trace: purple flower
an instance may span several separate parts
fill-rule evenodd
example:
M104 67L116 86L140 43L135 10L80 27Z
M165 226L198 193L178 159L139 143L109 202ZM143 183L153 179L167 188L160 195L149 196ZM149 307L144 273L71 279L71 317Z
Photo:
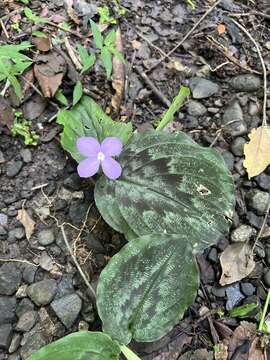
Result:
M104 173L109 179L114 180L120 177L122 170L120 165L117 161L112 158L112 156L117 156L121 153L123 145L119 139L115 137L108 137L103 140L101 144L93 137L89 137L85 136L77 139L77 148L81 154L87 158L81 161L78 166L77 169L79 176L84 178L93 176L99 171L100 164Z

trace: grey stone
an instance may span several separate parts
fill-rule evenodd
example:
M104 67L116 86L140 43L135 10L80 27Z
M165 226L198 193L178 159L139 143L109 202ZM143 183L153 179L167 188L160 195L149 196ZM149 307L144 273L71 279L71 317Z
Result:
M24 228L20 227L16 228L15 228L9 231L8 238L8 242L13 243L17 241L15 240L22 240L25 236L25 232Z
M29 264L25 264L22 276L23 276L23 280L28 284L32 284L34 282L35 276L37 269L38 268L34 266Z
M4 152L0 151L0 164L4 163L5 162L5 158L3 153Z
M267 288L268 287L269 289L270 285L270 270L268 270L264 275L263 280L264 278L264 282Z
M240 284L241 290L241 292L246 296L250 296L254 294L256 290L256 289L251 283L247 282L243 283Z
M270 188L270 176L263 173L258 176L254 178L257 183L260 187L261 188L264 190L269 190Z
M211 291L214 296L219 297L221 298L226 296L226 288L224 287L212 287Z
M269 201L269 193L256 189L252 191L247 195L248 201L248 203L251 209L255 210L258 215L264 215L267 209L267 208Z
M20 353L23 360L27 359L31 355L49 342L49 340L44 332L45 331L38 322L32 330L31 328L30 332L24 333L24 335L22 341L22 346L20 350Z
M77 191L81 189L82 185L82 181L78 174L77 173L73 173L66 178L65 179L63 183L64 187L65 187L70 190Z
M13 295L19 287L22 279L22 274L20 269L18 265L14 263L6 263L1 266L0 271L0 295Z
M244 137L238 137L234 139L231 145L231 150L234 155L243 157L244 144L247 142Z
M48 255L46 251L43 251L39 259L39 264L41 268L48 272L52 270L53 268L53 262L52 258Z
M208 255L208 259L214 263L216 263L218 260L218 255L217 250L214 246L213 249L212 247Z
M188 114L192 116L200 116L204 115L207 111L206 107L204 105L197 101L192 101L192 100L188 103L187 108Z
M241 225L232 231L231 236L231 241L234 242L248 242L251 238L252 236L256 235L256 230L250 226L248 225L243 225L245 224Z
M29 286L27 290L28 295L34 303L38 306L44 306L50 303L53 299L57 291L57 284L55 280L51 279L46 279L39 282L34 283Z
M230 84L234 89L243 92L245 91L250 92L256 91L260 89L262 85L260 77L257 76L252 74L246 74L242 75L238 75L231 79Z
M6 214L0 213L0 224L2 227L6 227L8 224L8 216Z
M230 171L232 171L234 167L234 159L235 161L233 154L230 152L226 150L224 150L221 155L222 155L223 158L226 164Z
M21 155L24 162L27 163L31 162L32 160L32 154L30 150L28 149L22 149L20 152Z
M244 120L242 108L237 100L232 100L226 108L223 115L223 124L227 126L225 126L225 131L228 133L233 137L241 136L242 135L247 133L247 126Z
M13 353L13 352L17 351L18 347L19 348L21 340L21 334L17 333L15 333L12 338L9 348L9 353Z
M247 218L250 224L251 225L255 227L256 229L260 229L263 223L263 216L258 216L251 211L248 211L246 215L247 215Z
M226 289L227 300L226 305L226 310L231 310L237 305L244 299L244 295L241 293L239 283L235 283L235 284L228 286Z
M101 243L101 242L96 239L95 238L92 234L87 234L89 235L85 236L84 240L87 246L92 252L96 254L97 253L102 253L100 254L106 253L106 251L104 247Z
M18 305L16 309L16 313L17 317L21 317L24 313L30 311L34 309L34 304L27 298L23 298Z
M83 222L85 218L87 211L89 207L89 204L80 200L73 200L70 205L69 212L69 216L72 221L77 224L79 224Z
M219 85L218 85L211 81L203 78L197 77L194 78L190 80L190 86L192 93L194 99L200 99L207 98L219 92Z
M74 294L67 295L63 297L53 301L51 304L51 307L54 311L57 316L65 326L69 330L76 320L81 310L82 306L82 301L78 295L74 293Z
M265 252L263 245L259 242L258 241L254 249L255 256L256 255L260 258L265 258L266 255Z
M23 166L23 162L21 161L11 161L7 166L6 175L11 178L15 177L21 170Z
M36 323L37 319L37 312L32 310L30 310L21 315L21 316L18 321L15 329L20 332L26 332L31 330Z
M12 325L10 324L1 324L0 327L0 349L8 350L12 337Z
M52 244L54 242L55 238L53 230L49 229L45 229L45 230L40 231L38 235L38 241L42 246L46 246Z
M55 298L60 298L66 295L74 293L73 279L73 275L71 274L64 274L59 284L58 285L57 293Z

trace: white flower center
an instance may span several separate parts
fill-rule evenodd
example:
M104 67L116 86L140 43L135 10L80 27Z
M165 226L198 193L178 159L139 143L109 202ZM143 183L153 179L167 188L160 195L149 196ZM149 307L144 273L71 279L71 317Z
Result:
M102 162L103 160L104 162L105 156L102 152L101 152L99 152L97 156L97 159Z

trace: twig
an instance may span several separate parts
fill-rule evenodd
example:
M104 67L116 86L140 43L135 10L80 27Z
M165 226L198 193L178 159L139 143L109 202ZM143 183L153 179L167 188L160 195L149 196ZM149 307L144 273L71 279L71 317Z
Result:
M233 19L231 19L233 23L245 33L253 43L255 46L259 56L262 66L263 71L264 87L264 91L263 110L263 117L262 126L267 126L266 114L267 104L267 72L266 68L262 55L259 45L249 32L240 24L235 20Z
M10 38L5 26L3 21L2 20L1 18L0 20L0 24L2 28L4 33L5 33L6 38L9 39Z
M6 92L8 89L10 85L10 83L8 79L7 79L3 89L0 94L3 98L4 97Z
M207 16L218 6L221 1L222 0L217 0L202 16L194 25L186 34L178 44L164 56L153 66L152 67L149 71L152 70L164 60L164 59L169 57L183 44L196 29Z
M263 17L270 20L270 14L267 14L259 11L253 10L247 13L229 13L227 14L231 17L246 17L251 15L255 15Z
M170 107L171 104L169 100L154 84L149 78L146 73L135 66L134 68L137 73L144 81L150 88L153 92L160 100L165 106Z
M38 265L26 260L14 259L4 259L0 258L0 262L8 262L6 263L13 262L24 263L35 267L39 267L39 265Z
M149 39L139 32L135 30L136 34L145 41L152 47L161 53L164 57L168 57L166 53L160 48L152 43Z
M80 71L82 68L82 66L80 62L75 54L75 53L72 47L71 46L69 41L67 37L64 37L64 43L68 53L73 63L78 71Z
M60 226L64 241L67 248L72 258L74 263L88 288L90 292L90 295L91 299L95 305L96 300L96 296L95 292L93 288L87 279L78 262L72 251L72 250L68 242L66 234L63 225Z

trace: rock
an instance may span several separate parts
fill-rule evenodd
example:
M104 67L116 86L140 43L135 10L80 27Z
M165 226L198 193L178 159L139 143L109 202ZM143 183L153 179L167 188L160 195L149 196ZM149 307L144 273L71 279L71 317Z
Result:
M82 185L82 180L77 173L73 173L66 178L65 179L63 183L64 187L65 187L70 190L77 191L79 191L81 189Z
M203 78L197 77L194 78L190 80L190 86L192 93L194 99L200 99L207 98L219 92L219 86L213 82Z
M230 84L234 89L243 92L247 91L248 92L259 91L257 90L261 89L262 85L260 77L252 74L246 74L242 75L238 75L231 79Z
M20 152L22 158L25 163L28 163L32 161L32 154L30 150L28 149L22 149Z
M268 204L269 200L269 193L256 189L252 191L247 195L248 202L248 206L249 205L251 209L255 210L258 215L264 215L267 209Z
M95 319L95 312L94 307L91 301L85 301L84 300L82 309L81 314L84 320L89 323L93 323Z
M263 223L263 218L262 216L258 216L252 212L250 211L248 211L246 215L247 215L247 218L250 224L251 225L255 227L256 229L260 229Z
M12 243L15 242L17 241L15 240L22 240L25 236L25 232L24 228L20 227L16 228L15 228L9 231L8 238L8 242Z
M58 285L57 293L55 299L61 298L62 297L66 295L74 293L73 279L73 275L71 274L64 274L59 284Z
M7 165L6 176L12 178L16 176L21 170L23 166L23 162L21 161L12 161Z
M223 150L221 154L226 164L230 171L232 171L234 167L234 161L235 159L233 155L229 151L225 150Z
M32 328L30 332L24 334L21 344L22 344L20 351L21 356L23 360L26 360L31 355L49 342L49 340L44 333L45 330L43 329L39 323L37 323L34 328Z
M208 254L208 260L212 261L213 263L217 263L218 261L218 256L217 249L214 247L213 246Z
M214 296L222 298L226 296L226 288L224 287L212 287L211 291Z
M22 276L25 283L26 282L28 284L32 284L34 282L35 276L37 269L38 268L34 266L29 264L25 264Z
M68 329L70 329L76 320L81 310L82 306L82 301L79 296L75 293L73 294L67 295L63 297L53 301L51 304L51 307L54 311L57 316L65 326Z
M243 157L244 144L247 142L244 137L238 137L234 139L231 145L231 150L234 155Z
M28 285L26 284L22 284L24 285L21 285L18 289L16 293L16 298L19 299L27 297L27 289Z
M78 224L83 223L84 220L88 209L90 204L83 202L80 200L73 200L70 205L69 212L69 216L73 223L74 223Z
M5 263L1 266L0 271L0 295L13 295L19 287L22 279L22 274L20 269L17 264L13 263Z
M5 162L5 158L3 153L4 152L0 151L0 164L3 164Z
M251 238L251 237L256 235L256 230L250 226L248 225L240 225L240 226L233 230L231 234L231 241L234 242L248 242Z
M106 251L104 247L101 243L100 241L96 240L94 236L91 234L89 234L85 236L83 240L84 240L89 250L96 254L99 253L103 254L107 252Z
M263 173L258 176L254 178L258 185L264 190L269 190L270 188L270 176Z
M12 337L12 325L10 324L1 324L0 327L0 349L8 350Z
M37 312L35 311L27 311L20 317L15 329L16 330L20 332L27 332L31 330L36 323L37 319Z
M15 320L16 316L15 317L16 303L16 299L15 297L5 296L0 296L0 324L11 323Z
M263 281L264 279L264 284L267 285L265 286L269 288L270 286L270 270L269 270L264 274Z
M200 116L204 115L207 111L206 107L204 105L197 101L192 101L192 100L188 103L187 108L188 114L192 116Z
M58 322L56 323L50 316L47 310L43 307L38 312L40 323L42 327L45 331L48 336L50 337L59 335L59 326L58 327L59 323Z
M27 298L23 298L19 304L16 309L16 313L17 317L20 317L26 312L34 309L34 304Z
M241 290L241 292L246 296L250 296L254 294L256 289L251 283L247 282L243 283L240 284Z
M270 265L270 245L266 245L265 248L265 258L268 265Z
M40 231L38 234L38 241L40 245L45 246L52 244L54 242L55 238L53 230L49 229L47 229Z
M256 254L258 257L263 259L264 257L265 259L265 254L266 256L265 251L263 245L259 242L258 241L254 249L255 256Z
M53 299L57 291L57 284L55 280L51 279L46 279L39 282L32 284L28 287L27 292L28 295L34 303L38 306L44 306L49 304Z
M238 101L237 100L233 100L225 109L222 121L223 121L223 125L227 125L225 127L225 131L231 135L233 137L241 136L242 135L247 133L247 126L244 120L242 109Z
M46 271L50 272L53 268L53 262L52 258L48 255L46 251L43 251L39 259L39 263L40 267Z
M13 353L13 352L17 351L18 347L19 348L21 340L21 334L17 333L15 333L12 338L9 348L9 353Z
M0 213L0 225L3 227L7 227L8 223L8 216L6 214Z
M181 360L213 360L214 358L213 353L212 351L208 351L205 349L198 349L194 351L193 350L189 351L188 351L179 357L178 358L178 355L176 359ZM169 360L169 357L168 358Z
M231 285L226 288L227 299L226 306L226 310L231 310L243 300L244 298L243 294L241 293L239 283L236 283Z

